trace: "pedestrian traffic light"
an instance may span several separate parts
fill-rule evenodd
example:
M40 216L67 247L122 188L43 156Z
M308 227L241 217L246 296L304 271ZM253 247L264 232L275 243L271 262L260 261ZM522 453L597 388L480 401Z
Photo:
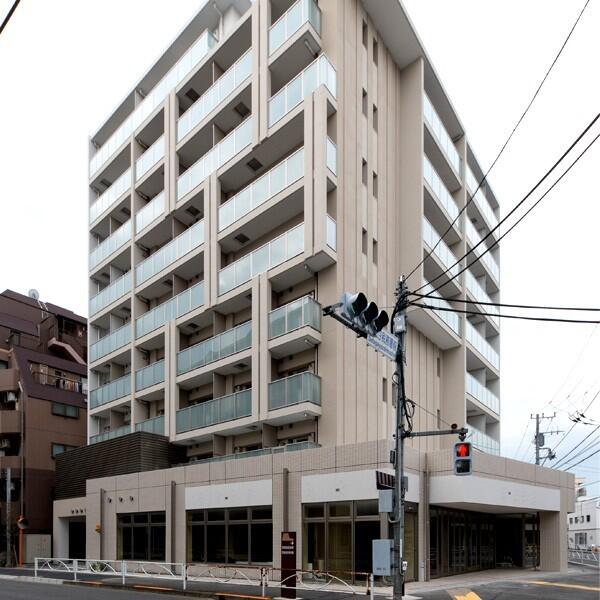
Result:
M389 317L385 311L380 311L376 303L372 302L368 302L364 293L343 293L341 300L341 313L356 326L363 330L370 335L375 335L385 327L389 321Z
M454 464L454 474L459 475L468 475L472 474L472 446L470 442L459 441L454 444L454 452L453 456Z

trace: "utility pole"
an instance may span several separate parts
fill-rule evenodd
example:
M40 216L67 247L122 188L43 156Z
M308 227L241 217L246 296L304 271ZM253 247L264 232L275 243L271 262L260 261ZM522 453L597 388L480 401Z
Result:
M11 535L10 537L11 529L11 489L12 485L11 476L11 469L10 467L6 469L6 559L5 564L7 567L11 565Z
M556 417L556 412L551 416L547 416L543 414L530 415L530 419L535 419L536 423L536 427L534 440L535 450L535 464L539 466L541 457L540 456L540 451L545 444L545 434L540 432L540 424L542 420L546 419L551 420ZM545 457L550 459L554 458L551 452ZM554 432L546 432L549 434L561 433L558 431Z

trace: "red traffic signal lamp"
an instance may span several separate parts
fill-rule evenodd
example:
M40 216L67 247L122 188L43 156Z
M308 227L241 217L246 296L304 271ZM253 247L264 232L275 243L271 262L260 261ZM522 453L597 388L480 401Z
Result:
M455 475L472 475L472 445L470 442L460 441L454 444L453 454L454 470Z

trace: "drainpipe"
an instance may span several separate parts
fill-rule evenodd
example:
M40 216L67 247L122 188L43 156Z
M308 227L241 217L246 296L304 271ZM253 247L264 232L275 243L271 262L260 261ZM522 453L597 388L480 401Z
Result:
M283 503L283 508L282 512L283 518L283 531L288 531L289 523L289 512L288 508L289 500L289 469L284 467L283 472L283 491L282 495Z

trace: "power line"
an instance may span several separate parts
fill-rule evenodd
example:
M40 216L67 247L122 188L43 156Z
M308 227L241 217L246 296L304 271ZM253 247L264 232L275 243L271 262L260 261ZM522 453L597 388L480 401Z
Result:
M556 186L570 171L598 139L600 135L599 133L584 149L577 157L539 199L522 215L517 220L513 225L488 247L483 250L476 259L465 266L449 279L450 282L455 279L474 264L482 259L482 257L490 251L532 211ZM517 205L487 234L476 244L450 267L434 278L433 282L438 279L457 265L477 248L513 214L516 209L520 207L533 192L565 157L581 138L600 117L600 112L571 146L543 177ZM430 296L449 282L444 282L426 295ZM425 285L425 284L416 290L418 293Z
M583 443L596 432L600 429L600 426L598 426L583 439L579 444L575 446L566 454L560 459L557 462L554 466L557 467L562 463L564 463L569 455L573 453L577 448L580 448ZM600 438L597 440L593 440L593 443L596 443ZM580 451L583 452L588 449L585 448ZM571 461L566 461L569 462Z
M597 454L600 452L600 448L599 448L586 457L582 459L578 462L567 467L567 469L572 469L583 462L587 461L588 459ZM567 470L565 469L564 469L562 470Z
M581 324L600 324L600 321L596 320L565 319L561 318L514 315L501 314L497 315L491 313L472 311L461 309L436 306L414 302L410 302L409 305L437 311L452 312L469 315L478 316L485 316L503 318L534 321L570 323Z
M594 440L587 445L586 448L582 450L560 465L555 465L554 468L559 468L566 469L570 468L568 463L571 463L580 456L591 450L592 448L597 447L600 442L600 437L599 439Z
M580 488L588 487L594 485L598 483L600 483L600 480L597 480L592 482L583 484L578 486Z
M0 26L0 34L1 34L7 25L21 0L15 0L15 1L7 14L5 18Z
M453 229L454 225L473 200L477 192L486 181L489 174L496 164L499 159L540 92L550 73L561 55L590 1L591 0L587 0L563 42L528 104L520 117L492 163L475 189L463 208L459 212L451 224L429 252L415 267L408 275L407 281L415 272L435 250L448 233Z

